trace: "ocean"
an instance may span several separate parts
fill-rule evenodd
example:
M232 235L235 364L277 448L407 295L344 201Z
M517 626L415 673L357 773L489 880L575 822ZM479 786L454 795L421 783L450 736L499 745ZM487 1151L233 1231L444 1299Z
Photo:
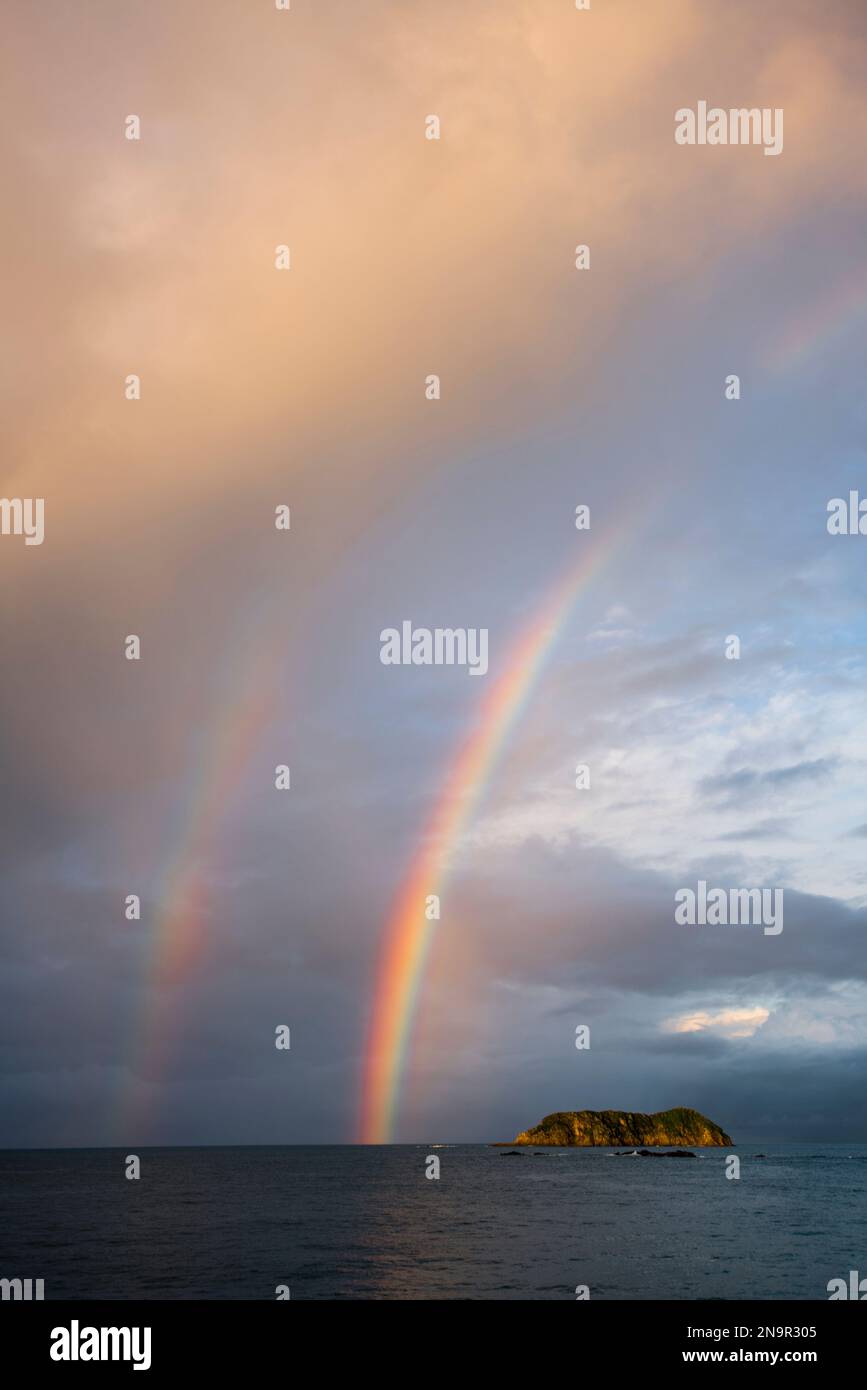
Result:
M0 1278L44 1279L46 1299L274 1300L280 1287L292 1299L575 1300L577 1287L587 1285L591 1299L827 1299L827 1282L857 1268L867 1276L867 1145L770 1143L699 1151L696 1160L618 1157L603 1149L524 1150L518 1158L484 1145L317 1146L140 1149L141 1178L125 1178L125 1150L7 1150L0 1153ZM725 1178L725 1158L735 1152L741 1161L740 1179ZM429 1154L439 1159L440 1178L426 1178Z

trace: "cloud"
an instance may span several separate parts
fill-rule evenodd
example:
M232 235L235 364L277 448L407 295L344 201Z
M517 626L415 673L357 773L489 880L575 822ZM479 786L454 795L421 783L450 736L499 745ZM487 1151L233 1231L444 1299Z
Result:
M717 1032L728 1038L741 1038L752 1037L759 1028L768 1020L770 1013L768 1009L760 1006L749 1008L735 1008L721 1009L715 1013L699 1011L664 1021L662 1025L664 1030L675 1033L697 1033L709 1030Z
M761 794L764 789L784 788L805 781L813 785L817 778L830 776L837 760L817 759L812 761L804 761L791 766L761 772L748 768L741 768L734 772L707 777L700 780L697 788L705 794L739 802L755 793Z
M3 369L5 493L46 498L46 544L28 550L0 537L4 967L3 1142L127 1142L122 1097L152 1114L136 1141L339 1140L351 1135L382 930L437 796L484 698L443 671L383 671L377 633L395 620L490 627L493 682L515 633L576 555L575 504L591 505L595 535L626 534L568 618L462 839L424 983L402 1113L403 1133L488 1138L576 1100L646 1109L684 1102L787 1133L853 1117L863 1056L859 1003L843 991L863 979L863 565L856 547L829 549L822 521L826 498L863 478L863 381L845 335L810 355L812 309L825 303L827 275L859 277L867 171L850 153L865 142L861 7L734 3L720 16L698 0L660 0L580 14L558 0L295 6L291 17L227 0L51 8L13 0L3 27L12 70L0 98L6 187L16 190L2 231L10 338ZM784 884L787 923L781 938L686 936L673 925L673 891L702 872L722 882ZM728 92L739 102L785 107L785 153L676 147L674 110ZM164 979L154 967L176 930L196 939L187 969ZM720 1020L757 1007L759 995L775 1005L752 1037L732 1037ZM575 1073L574 1010L593 1024L592 1067ZM807 342L809 382L780 364L793 335ZM159 1068L141 1038L165 1017L172 1038ZM292 1066L276 1065L272 1025L292 1024ZM798 1028L821 1053L799 1083ZM731 369L743 374L743 400L725 403L721 383ZM698 1031L663 1033L663 1019L708 1017ZM725 662L722 641L733 629L744 637L741 662ZM274 766L292 763L292 797L274 792ZM126 634L142 636L142 663L123 660ZM140 892L143 921L126 923L121 904ZM276 504L292 505L292 531L274 532ZM142 401L123 399L127 373L141 374ZM424 400L427 373L442 375L442 401ZM591 765L591 792L575 791L576 762ZM128 113L142 116L142 141L122 138ZM273 269L274 247L291 245L292 271ZM443 140L424 140L427 113L441 115ZM590 273L574 270L574 246L591 245Z

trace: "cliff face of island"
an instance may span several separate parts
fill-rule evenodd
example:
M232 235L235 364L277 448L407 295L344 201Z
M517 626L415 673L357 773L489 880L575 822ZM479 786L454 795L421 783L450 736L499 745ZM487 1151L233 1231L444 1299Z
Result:
M597 1146L612 1147L635 1146L731 1146L734 1142L718 1125L693 1109L677 1108L652 1114L608 1110L599 1112L586 1110L574 1112L558 1112L548 1115L535 1127L519 1133L513 1142L517 1145L550 1146Z

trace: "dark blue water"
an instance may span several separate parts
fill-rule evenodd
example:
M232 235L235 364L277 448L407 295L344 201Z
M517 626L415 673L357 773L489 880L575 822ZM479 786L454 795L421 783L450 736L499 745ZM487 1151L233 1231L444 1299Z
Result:
M122 1150L8 1151L0 1152L0 1277L44 1278L46 1298L274 1299L277 1285L288 1285L293 1299L574 1299L576 1285L589 1285L591 1299L827 1299L827 1281L867 1267L867 1145L772 1145L740 1146L741 1178L725 1179L725 1150L697 1150L697 1160L614 1158L609 1150L527 1150L515 1159L486 1146L324 1147L143 1149L141 1180L127 1180ZM440 1180L424 1177L428 1152L441 1159Z

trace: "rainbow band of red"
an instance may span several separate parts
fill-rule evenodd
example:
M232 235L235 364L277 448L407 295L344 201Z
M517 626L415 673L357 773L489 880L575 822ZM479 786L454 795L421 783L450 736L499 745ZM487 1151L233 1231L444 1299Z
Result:
M546 659L579 597L611 556L622 529L604 543L589 549L556 583L509 650L502 671L483 700L477 722L455 756L417 852L400 887L384 930L374 994L374 1003L365 1051L358 1138L363 1144L392 1142L400 1087L407 1060L412 1026L427 961L437 923L426 918L425 908L428 895L443 896L454 852L483 794L510 731L524 709Z

